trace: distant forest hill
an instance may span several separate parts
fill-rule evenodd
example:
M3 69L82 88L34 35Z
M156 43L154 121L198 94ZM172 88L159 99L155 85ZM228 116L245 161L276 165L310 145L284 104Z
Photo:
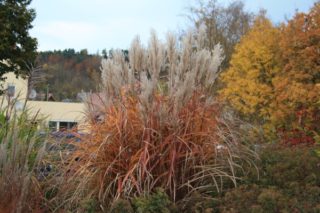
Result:
M94 55L88 54L87 50L82 50L77 52L73 49L67 49L65 50L38 52L37 64L41 65L44 73L44 80L35 85L33 89L36 91L37 97L36 99L46 100L49 95L51 100L60 101L79 101L78 93L85 92L96 92L100 84L100 73L101 59L107 55L102 56L98 54Z

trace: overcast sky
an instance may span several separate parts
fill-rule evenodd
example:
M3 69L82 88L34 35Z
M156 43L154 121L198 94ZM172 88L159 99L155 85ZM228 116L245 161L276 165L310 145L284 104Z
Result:
M194 4L195 0L33 0L31 7L36 10L37 16L33 23L34 27L31 31L31 35L38 39L38 51L71 48L78 50L84 49L88 49L90 53L96 53L98 50L115 48L127 49L135 35L140 35L142 41L146 44L149 37L150 31L152 29L156 30L160 38L164 38L166 31L178 31L182 29L186 29L188 25L187 19L183 14L187 14L187 8ZM269 17L276 23L283 21L286 17L291 18L297 8L300 11L308 11L316 0L243 0L248 11L256 12L261 8L267 9ZM227 4L231 0L219 0L220 4Z

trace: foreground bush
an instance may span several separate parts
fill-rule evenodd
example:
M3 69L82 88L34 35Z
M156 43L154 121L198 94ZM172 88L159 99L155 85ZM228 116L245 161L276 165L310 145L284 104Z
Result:
M243 183L240 187L230 190L222 197L218 206L219 212L307 212L320 212L320 159L316 152L316 146L306 147L307 146L289 147L271 146L261 150L261 160L258 165L260 172L259 180L256 175L250 174L244 178Z
M173 36L169 35L166 45L160 43L155 34L152 34L148 49L143 48L138 39L133 41L129 54L129 63L121 52L116 52L111 59L102 61L102 79L105 96L101 97L105 104L99 116L99 121L96 120L97 114L89 113L91 133L79 146L74 155L74 159L80 159L70 165L68 182L61 191L65 192L71 209L76 207L83 200L97 200L99 208L105 211L118 199L131 200L135 197L145 197L155 192L156 188L162 188L165 194L169 195L169 200L175 202L184 200L196 191L204 196L209 196L213 192L222 191L225 180L230 180L235 186L237 179L234 168L241 167L241 159L251 160L252 152L242 142L237 131L235 131L237 124L232 121L232 117L223 113L220 106L211 95L212 87L218 75L222 51L219 45L212 52L204 49L204 31L196 34L189 33L182 41L181 48L177 48L178 44ZM89 112L96 112L95 108ZM72 185L74 191L70 192Z
M249 172L242 180L237 188L230 188L214 196L209 199L197 193L192 194L186 202L174 205L168 201L161 190L146 197L135 198L132 202L125 201L121 201L122 204L126 202L126 206L115 204L114 213L123 212L127 209L131 209L131 212L187 212L194 213L203 212L238 213L257 212L261 213L282 212L320 212L320 158L316 153L317 147L310 147L302 146L294 148L290 147L270 146L261 150L260 155L261 159L257 163L260 173L260 177L258 177L256 172ZM245 170L250 171L250 169Z

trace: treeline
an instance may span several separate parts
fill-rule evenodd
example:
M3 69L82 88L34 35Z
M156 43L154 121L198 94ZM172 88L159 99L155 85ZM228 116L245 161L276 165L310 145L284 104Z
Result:
M115 50L112 49L108 51L105 49L101 51L101 54L89 54L86 49L80 50L78 52L71 48L70 49L38 52L36 64L40 65L41 73L41 81L36 81L32 87L37 93L37 99L44 100L46 99L48 95L55 101L81 101L79 94L83 92L87 93L90 92L97 92L99 89L101 78L101 74L100 70L102 58L112 58ZM121 50L127 61L128 59L128 50ZM37 78L39 78L39 73L37 73ZM30 76L32 79L32 74Z
M45 94L50 93L55 101L77 101L77 94L83 91L86 92L94 92L98 90L100 79L100 72L101 56L88 54L86 49L76 52L73 48L60 51L47 51L38 53L37 63L41 65L45 76L44 81L36 85L34 89L39 93Z

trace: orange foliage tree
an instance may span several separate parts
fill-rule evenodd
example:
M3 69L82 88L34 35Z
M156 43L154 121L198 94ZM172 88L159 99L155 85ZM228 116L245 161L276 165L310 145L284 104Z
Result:
M320 96L320 3L316 3L309 13L297 13L294 18L281 28L281 38L279 44L281 54L280 58L282 68L273 80L275 98L272 104L273 112L271 119L273 123L284 128L285 130L304 129L303 131L314 131L319 132Z

